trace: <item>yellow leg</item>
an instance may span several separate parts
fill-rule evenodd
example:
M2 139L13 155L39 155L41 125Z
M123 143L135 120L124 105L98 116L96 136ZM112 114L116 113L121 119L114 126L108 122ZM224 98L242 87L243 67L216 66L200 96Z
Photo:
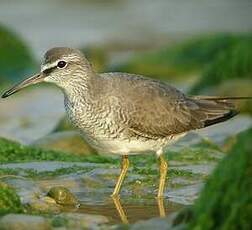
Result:
M166 178L168 168L168 164L165 160L161 154L160 159L160 179L158 192L158 196L157 196L158 198L163 197L164 190Z
M122 223L127 224L129 223L127 217L127 215L126 215L120 202L120 200L118 196L114 197L112 197L114 204L119 215L122 222Z
M114 197L118 196L121 188L121 186L126 174L127 174L127 172L129 165L128 155L123 155L122 158L121 168L121 172L116 184L113 192L112 197Z

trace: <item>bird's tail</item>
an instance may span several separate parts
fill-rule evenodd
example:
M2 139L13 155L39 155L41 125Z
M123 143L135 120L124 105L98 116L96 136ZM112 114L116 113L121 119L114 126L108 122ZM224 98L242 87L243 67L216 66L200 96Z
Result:
M204 123L204 127L205 127L218 123L223 122L235 116L239 113L239 111L236 107L233 102L236 100L245 100L252 99L252 97L226 97L206 96L193 96L195 97L191 97L196 103L199 107L199 112L203 115L201 116L205 116Z

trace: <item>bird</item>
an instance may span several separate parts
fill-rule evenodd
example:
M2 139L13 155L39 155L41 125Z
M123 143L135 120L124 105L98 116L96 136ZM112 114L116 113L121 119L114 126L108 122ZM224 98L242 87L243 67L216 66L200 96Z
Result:
M1 98L5 98L28 86L42 82L48 82L56 85L62 90L64 97L64 103L67 115L72 124L78 129L85 140L93 147L101 152L119 155L121 156L121 171L113 190L112 197L118 197L129 166L129 160L128 156L136 154L149 153L156 154L160 161L159 167L160 175L157 197L163 197L168 168L168 164L163 155L165 147L174 142L183 136L189 131L204 128L229 119L238 114L238 111L233 104L233 100L250 98L248 97L226 97L204 96L188 96L183 93L174 87L164 82L136 74L116 72L106 73L97 73L85 56L80 50L66 47L55 47L46 52L43 59L40 72L26 79L15 85L3 94Z

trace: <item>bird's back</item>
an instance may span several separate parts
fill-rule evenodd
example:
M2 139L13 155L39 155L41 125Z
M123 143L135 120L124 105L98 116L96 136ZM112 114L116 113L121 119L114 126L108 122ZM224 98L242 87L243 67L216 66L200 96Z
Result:
M99 76L102 78L101 85L100 96L104 102L109 101L111 106L114 106L114 111L117 122L124 121L127 128L127 132L132 135L138 135L154 139L163 138L173 135L181 134L190 130L202 128L225 120L235 115L236 113L233 104L225 100L212 100L208 98L207 100L202 97L195 98L186 96L181 92L175 88L165 83L138 75L123 73L106 73Z

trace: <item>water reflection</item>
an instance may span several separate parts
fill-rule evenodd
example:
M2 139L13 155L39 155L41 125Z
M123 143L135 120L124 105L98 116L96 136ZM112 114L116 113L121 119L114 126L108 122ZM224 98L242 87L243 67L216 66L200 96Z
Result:
M126 213L125 213L120 201L120 198L118 197L112 197L112 199L115 205L117 211L119 215L122 222L122 223L127 224L129 223Z
M144 220L155 217L163 217L167 216L181 208L183 206L178 204L170 202L162 198L158 199L146 200L131 201L118 198L111 198L109 202L94 205L88 204L89 205L82 203L79 209L71 210L72 211L84 213L88 214L105 215L109 219L112 224L121 223L125 224L132 223L140 220ZM64 211L69 211L68 209Z

